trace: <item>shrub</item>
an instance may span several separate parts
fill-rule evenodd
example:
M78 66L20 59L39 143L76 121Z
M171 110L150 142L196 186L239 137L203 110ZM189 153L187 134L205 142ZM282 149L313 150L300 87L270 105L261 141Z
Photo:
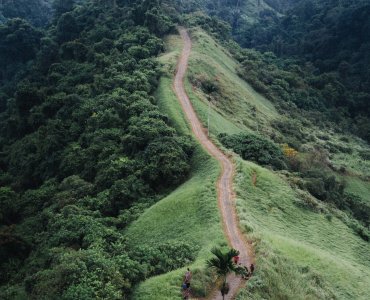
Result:
M306 181L306 187L310 194L317 198L322 200L324 195L325 195L324 181L320 178L311 178Z
M284 140L288 146L298 151L300 151L302 143L301 145L301 143L297 138L290 136L286 136Z
M366 160L370 160L370 150L361 150L360 152L359 150L359 154L362 159Z
M270 162L270 163L274 170L287 170L288 168L286 164L283 160L276 158L272 158Z
M254 161L260 164L269 164L278 160L285 161L285 155L282 149L273 142L267 138L261 135L255 133L249 132L243 132L237 134L231 135L227 135L220 138L221 143L227 148L231 149L238 154L244 159Z

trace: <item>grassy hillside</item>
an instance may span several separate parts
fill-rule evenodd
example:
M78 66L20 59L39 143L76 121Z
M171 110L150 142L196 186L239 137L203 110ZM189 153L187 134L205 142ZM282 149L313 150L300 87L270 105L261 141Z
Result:
M135 222L129 227L126 233L132 245L148 245L171 241L185 241L200 246L195 263L189 266L193 273L195 268L204 266L205 259L210 257L210 249L215 246L223 246L227 244L222 230L221 217L217 203L216 182L220 172L221 168L217 160L208 154L197 141L193 141L196 145L191 164L192 173L187 181L170 195L149 209ZM185 269L181 269L161 276L153 277L139 285L134 292L133 299L153 299L153 295L158 299L174 299L174 297L181 297L180 286L184 277ZM155 95L159 108L168 114L172 124L178 132L185 134L189 131L189 125L182 110L181 106L172 89L172 78L163 76ZM169 36L167 39L168 53L158 59L164 64L163 69L168 75L172 74L181 50L181 36Z
M327 291L332 291L331 296L335 295L340 299L368 299L370 275L370 245L359 237L339 219L326 213L320 213L320 209L310 210L303 207L303 202L292 189L275 174L250 162L235 158L238 172L235 178L235 187L238 197L235 201L243 229L253 238L257 238L266 243L270 243L275 251L287 259L283 264L294 265L296 269L300 269L301 280L299 284L294 284L285 291L271 290L280 297L287 295L289 299L303 299L303 293L298 297L293 295L306 287L308 295L305 299L316 299L318 287L307 289L303 270L308 269L317 274L318 280L323 284ZM274 268L283 266L277 264L268 266L268 247L261 246L259 250L259 270L254 278L248 284L249 288L255 287L260 279L270 278L272 287L274 282L273 278ZM266 287L257 288L257 293L266 298ZM253 172L257 172L257 183L256 188L252 183ZM296 283L296 280L289 276L284 280ZM326 296L318 299L328 299Z
M286 182L284 172L275 172L235 157L237 169L234 185L237 196L235 202L239 215L241 227L255 247L258 260L256 274L248 283L247 288L240 291L237 300L256 299L350 299L367 299L370 291L370 246L342 221L322 202L315 199L306 192L294 189ZM220 170L218 163L197 144L192 163L193 171L188 181L169 196L149 209L126 232L133 245L155 243L167 240L181 241L185 240L200 246L195 263L191 265L192 269L202 266L210 248L215 244L225 245L216 198L216 180ZM256 93L236 75L236 64L227 52L200 30L192 31L193 51L189 60L188 79L186 89L202 122L206 124L208 99L197 80L216 79L220 86L216 105L212 104L211 121L211 133L215 135L223 131L231 134L246 130L256 129L256 123L271 129L271 122L279 117L271 103ZM163 65L164 74L156 94L159 107L170 116L173 127L182 134L189 134L190 128L171 87L176 64L180 54L182 41L179 36L168 36L167 41L167 53L159 58ZM185 270L181 269L145 281L135 289L133 299L151 299L154 295L161 299L181 299L180 284ZM340 134L320 131L312 125L303 136L315 136L302 147L312 147L315 143L328 148L344 144ZM340 152L331 154L333 166L339 169L345 157L349 166L361 176L368 176L366 165L360 162L356 149L351 155ZM369 185L358 177L347 172L348 185L347 190L360 194L364 198L369 195ZM351 137L347 143L347 147L367 148ZM258 174L256 186L251 183L254 173ZM311 209L307 203L314 203Z
M187 81L185 86L186 90L201 121L206 125L208 109L208 101L204 92L201 88L205 81L213 81L219 90L214 95L211 107L212 107L210 132L216 135L221 132L231 133L235 133L241 130L257 129L258 125L265 124L271 119L277 117L278 115L273 105L268 100L261 96L252 89L250 85L240 78L236 73L237 63L226 50L211 38L202 30L194 29L190 31L193 44L192 52L189 59L188 77L191 81L192 85ZM223 116L223 121L219 118Z

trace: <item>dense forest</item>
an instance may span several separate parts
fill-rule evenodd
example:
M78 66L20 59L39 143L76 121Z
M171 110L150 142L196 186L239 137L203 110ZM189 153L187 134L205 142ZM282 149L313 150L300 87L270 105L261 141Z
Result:
M369 31L370 21L370 1L337 0L327 1L302 1L288 9L281 18L273 10L262 10L256 22L245 24L239 29L234 31L235 39L243 48L252 48L258 51L254 53L246 50L245 55L241 54L238 58L251 72L246 76L265 93L273 93L280 99L286 102L292 101L300 108L307 110L315 110L324 111L327 117L349 130L365 139L370 140L370 133L367 125L370 117L369 105L370 101L370 75L369 71L370 57Z
M168 123L168 118L157 109L154 98L150 95L156 88L160 74L158 62L154 59L163 49L162 35L176 32L173 21L163 14L157 1L146 0L139 4L122 1L87 1L83 3L62 0L53 2L53 16L41 29L20 18L10 19L0 26L1 114L0 202L1 244L0 294L2 299L13 299L26 296L30 299L98 299L123 299L129 294L132 286L148 277L181 267L187 261L191 261L196 247L185 243L156 245L130 250L122 230L146 208L160 199L185 179L189 171L188 159L192 152L192 143L188 137L180 137Z
M177 134L166 115L159 111L153 95L161 75L160 64L155 58L163 52L163 36L177 32L176 23L189 27L201 27L227 49L238 63L237 74L273 103L279 113L290 118L271 121L272 135L246 133L216 136L225 147L234 149L241 157L277 171L288 170L301 178L310 194L349 213L354 230L366 241L370 240L369 226L370 205L356 196L344 193L345 183L331 173L335 169L327 164L323 149L307 153L304 159L287 159L284 150L303 151L302 144L316 137L303 135L299 129L303 126L331 127L337 133L352 133L370 142L370 38L370 0L301 1L297 0L222 0L218 1L98 0L79 1L69 0L0 1L0 290L1 299L127 299L135 285L149 277L182 267L194 259L198 246L183 242L169 243L132 248L122 231L146 209L167 195L188 178L194 145L190 137ZM351 147L331 144L329 153L353 153ZM360 153L363 160L370 161L370 150ZM204 90L218 88L208 82ZM277 144L286 146L283 150Z
M0 24L5 23L7 19L17 18L21 18L27 20L32 26L39 27L44 27L47 21L51 18L52 14L52 0L2 0L0 3Z
M369 46L370 0L294 1L262 1L255 1L219 1L215 2L199 1L197 7L213 19L223 20L230 25L232 37L241 47L228 43L227 48L235 54L235 58L246 67L240 71L242 77L254 86L256 90L286 109L293 104L299 108L308 111L323 112L322 118L327 118L336 123L340 128L358 135L364 139L370 140L370 132L367 125L370 119L369 103L370 99ZM211 33L212 22L194 13L192 18L199 19L194 23Z

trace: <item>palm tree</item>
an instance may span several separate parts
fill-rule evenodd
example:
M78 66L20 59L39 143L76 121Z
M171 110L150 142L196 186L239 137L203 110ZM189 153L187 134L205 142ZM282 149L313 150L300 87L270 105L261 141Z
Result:
M206 261L206 265L211 268L215 269L217 274L217 278L222 278L222 284L220 290L224 300L225 293L226 295L229 291L229 287L226 282L226 278L227 274L233 273L238 274L242 274L246 271L242 268L236 266L232 260L234 256L238 256L240 252L234 249L231 249L227 252L222 252L221 249L215 247L211 251L216 257Z

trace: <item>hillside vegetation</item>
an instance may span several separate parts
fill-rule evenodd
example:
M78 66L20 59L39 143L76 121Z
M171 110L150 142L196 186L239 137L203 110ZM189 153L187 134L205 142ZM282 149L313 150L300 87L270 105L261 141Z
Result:
M368 292L366 283L369 279L369 243L362 240L349 225L347 216L311 196L313 192L307 184L299 184L299 177L293 174L263 169L236 158L238 173L235 178L235 187L238 197L235 202L240 213L239 218L244 229L250 239L257 238L256 248L259 254L260 273L248 283L247 290L255 296L259 295L264 298L272 294L277 298L296 299L298 290L302 296L308 294L314 299L318 297L324 299L334 298L349 299L353 295L359 299L365 299ZM331 164L339 170L341 165L343 173L350 174L344 170L349 167L353 173L358 173L360 177L346 175L348 180L346 191L357 189L356 193L368 201L369 189L364 179L369 177L368 164L356 161L356 156L369 147L356 138L346 138L331 131L329 126L316 126L300 115L293 119L277 117L276 113L265 119L265 125L260 127L260 132L280 143L285 141L297 147L303 153L296 157L304 158L321 144L322 149L329 149ZM204 57L204 63L199 58L196 65L203 71L197 76L204 76L202 65L209 62L209 57L218 55L218 47L208 47L207 37L202 40L199 30L195 34L194 52L199 52L196 45L200 45L208 55ZM338 274L346 273L351 267L355 276L345 281L338 278ZM212 76L219 76L221 83L227 80L226 72L216 72ZM224 111L224 116L238 125L240 117L229 116ZM252 186L253 172L257 173L257 187ZM206 92L199 90L199 99L206 98ZM343 161L345 156L352 166L345 165ZM221 56L219 65L224 65L225 57ZM315 166L309 167L324 169L317 161ZM237 91L237 85L230 86L230 91ZM188 72L190 79L194 74L191 67ZM342 175L340 171L335 175L340 181ZM244 116L254 110L243 110ZM319 276L315 283L308 279ZM288 285L280 276L287 276ZM268 112L267 108L260 108L264 112ZM209 69L218 70L218 66ZM281 269L277 274L275 268ZM255 102L262 98L254 98ZM266 103L262 100L259 105ZM313 286L309 287L308 280ZM315 137L310 140L310 135ZM300 144L295 144L294 139ZM307 166L298 171L303 171ZM232 111L237 113L237 109Z
M236 157L235 161L237 168L234 187L237 194L235 202L238 211L241 226L256 249L258 268L255 275L248 283L246 289L240 292L238 299L282 298L293 299L351 299L352 294L357 299L366 299L369 290L367 284L370 274L369 243L361 238L353 229L350 216L320 200L315 199L304 185L295 184L300 180L296 174L264 168ZM254 99L248 91L248 84L244 82L240 86L237 80L233 81L238 65L221 45L213 40L200 29L192 29L193 52L189 61L188 77L189 81L187 89L193 104L201 120L206 124L207 100L211 97L224 105L225 109L220 105L212 105L210 128L216 142L221 138L215 136L221 132L231 135L250 130L244 123L240 122L244 116L236 110L227 111L228 103L248 106L252 101L264 111L270 111L264 106L267 101L260 96ZM140 240L139 236L144 235L143 241L148 240L154 242L160 240L160 235L147 233L140 228L151 226L153 218L159 225L159 232L165 231L164 235L172 240L173 236L162 228L178 233L176 240L186 233L170 222L173 217L167 218L159 212L177 198L172 195L163 202L158 203L150 214L145 214L130 226L127 232L136 240ZM181 283L182 270L153 278L139 285L135 293L137 299L146 299L151 292L168 297L175 294L177 287ZM270 116L261 114L254 117L261 122L260 132L265 135L274 131L281 138L290 138L288 133L274 128L274 124L281 118L272 107ZM312 125L303 128L316 136L328 135L328 139L307 141L306 152L317 143L343 143L342 136ZM173 73L180 49L173 50L160 58L167 72ZM368 184L359 178L348 175L347 190L352 191L357 183L362 189L362 194L367 201ZM220 86L215 93L208 94L203 88L203 82L210 82ZM183 120L178 111L173 109L176 104L175 98L172 105L159 106L162 110L172 108L174 120ZM159 99L168 99L171 93L169 80L166 88L160 89L161 94L156 94ZM237 91L244 86L243 98L235 97L223 98L223 94L233 95L232 91ZM344 142L348 148L365 146L350 137L348 142ZM192 223L191 230L195 235L187 238L192 240L198 236L202 228ZM206 256L199 255L197 262L191 267L199 267ZM345 274L349 271L353 276L345 280L337 274ZM177 190L191 189L190 181ZM333 156L332 165L341 164L340 160ZM245 109L244 114L253 114L253 109ZM255 173L257 178L255 187L251 181ZM355 152L348 156L355 162ZM195 77L201 78L191 85L191 81ZM332 173L341 180L341 174ZM339 151L336 155L341 156L345 154ZM167 41L177 39L171 36ZM180 204L183 197L178 197ZM162 215L159 220L156 215ZM166 291L173 291L169 295ZM226 65L229 60L232 64Z
M162 35L176 32L175 24L161 12L158 2L149 0L128 7L124 1L117 1L116 6L104 1L88 1L55 14L45 29L37 29L24 20L17 18L6 21L0 28L1 99L2 105L0 139L1 154L0 163L0 299L78 299L85 297L92 299L126 299L135 285L149 277L182 267L192 261L199 250L197 245L183 240L173 244L166 240L156 244L131 246L122 231L146 209L169 194L189 176L190 162L195 146L189 137L176 131L169 123L168 115L160 112L152 95L157 88L160 75L158 62L154 59L163 49Z
M368 0L298 1L292 0L266 1L194 1L56 0L51 7L49 2L15 0L1 3L0 28L0 299L78 300L83 299L182 299L181 286L186 266L192 270L192 292L199 297L209 296L215 289L215 274L204 266L213 246L228 249L218 208L216 183L222 167L192 136L190 126L172 88L172 82L183 43L176 24L180 23L188 29L193 45L184 86L202 124L206 127L210 103L210 138L235 162L234 193L240 226L253 248L257 267L254 275L235 299L367 299L370 292L370 157L368 116ZM27 10L33 2L35 11Z

